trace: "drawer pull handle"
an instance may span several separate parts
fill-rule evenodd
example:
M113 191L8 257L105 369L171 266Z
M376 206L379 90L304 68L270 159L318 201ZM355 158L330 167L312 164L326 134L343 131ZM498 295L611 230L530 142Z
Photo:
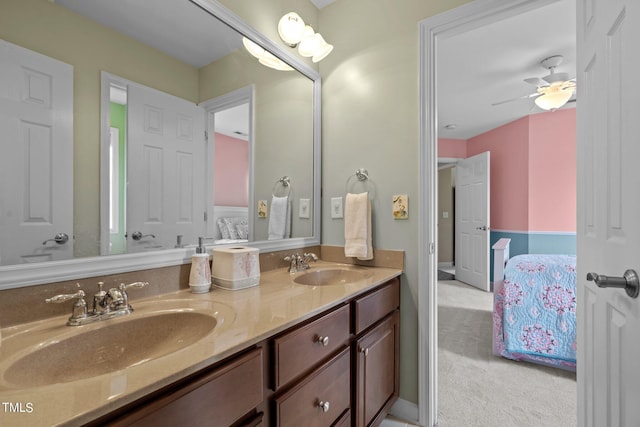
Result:
M318 403L318 407L325 413L329 411L330 405L328 401L319 401Z
M316 340L316 342L320 344L325 347L329 345L329 337L327 336L318 336Z

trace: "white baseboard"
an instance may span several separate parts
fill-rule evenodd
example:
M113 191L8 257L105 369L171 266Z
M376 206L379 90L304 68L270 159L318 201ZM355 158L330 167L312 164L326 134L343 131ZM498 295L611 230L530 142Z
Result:
M453 262L439 262L438 265L439 268L445 267L453 267Z
M416 423L416 425L418 421L419 415L418 405L412 402L402 399L398 399L392 407L390 413L395 417L408 422Z

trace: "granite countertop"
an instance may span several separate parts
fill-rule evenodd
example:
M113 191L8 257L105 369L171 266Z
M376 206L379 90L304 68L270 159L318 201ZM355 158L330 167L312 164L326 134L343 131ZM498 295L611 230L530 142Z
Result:
M309 270L293 274L281 269L262 273L259 286L236 291L214 288L209 293L193 294L186 290L132 302L135 311L131 315L77 327L66 326L66 316L1 329L0 358L0 394L3 406L0 410L0 426L26 426L81 425L230 356L395 277L403 273L399 269L376 267L363 267L318 261ZM101 337L99 329L120 323L151 317L146 322L154 327L170 329L173 322L163 322L152 316L184 312L199 313L216 319L216 327L210 332L200 332L195 343L183 346L178 338L171 343L177 350L145 362L114 371L108 368L109 360L100 360L100 346L83 337ZM47 346L74 341L78 367L61 382L46 384L53 368L37 372L39 366L56 365L55 352L48 349L39 352L43 356L29 361L30 378L13 374L9 369L19 358L30 355ZM365 278L350 283L318 286L302 285L294 282L295 278L306 273L336 267L363 271ZM126 340L133 337L124 335L120 351L127 352ZM167 349L155 349L160 356ZM127 332L127 324L119 329ZM69 380L76 374L82 378Z

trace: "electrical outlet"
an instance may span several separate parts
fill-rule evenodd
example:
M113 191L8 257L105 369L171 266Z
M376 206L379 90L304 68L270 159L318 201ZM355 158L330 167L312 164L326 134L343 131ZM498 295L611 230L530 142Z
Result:
M343 204L342 197L333 197L335 198L331 198L331 217L335 219L336 218L342 218L344 217L343 212Z

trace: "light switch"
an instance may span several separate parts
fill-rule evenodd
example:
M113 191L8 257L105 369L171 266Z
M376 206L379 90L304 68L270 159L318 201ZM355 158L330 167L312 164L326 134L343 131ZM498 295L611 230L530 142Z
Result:
M442 216L442 217L446 219L447 218L449 218L449 212L447 211L443 211Z
M334 218L343 218L343 204L342 197L333 197L335 198L331 198L331 217Z
M299 217L302 218L306 219L310 218L310 199L300 199L299 208Z

